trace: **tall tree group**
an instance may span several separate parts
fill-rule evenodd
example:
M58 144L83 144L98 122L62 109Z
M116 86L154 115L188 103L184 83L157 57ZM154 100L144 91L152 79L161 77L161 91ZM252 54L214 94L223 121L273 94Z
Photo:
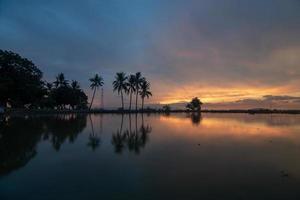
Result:
M43 73L35 66L33 62L25 58L23 58L19 55L10 51L4 51L0 50L0 106L10 105L17 108L23 107L28 104L38 104L40 100L44 94L44 84L42 80Z
M43 74L33 62L17 54L10 51L4 51L0 50L0 107L5 107L9 105L13 108L22 108L26 107L33 108L67 109L86 109L88 105L88 97L81 88L77 80L68 81L63 73L59 73L56 77L54 82L49 82L42 80ZM115 79L113 82L113 91L116 91L121 97L121 107L124 111L124 95L129 95L129 111L132 111L132 99L135 94L135 111L138 111L138 99L141 98L141 108L143 111L145 98L149 98L152 94L150 90L150 84L140 72L127 76L123 71L115 74ZM88 108L91 109L93 105L95 96L97 90L104 85L103 79L100 75L96 74L90 79L90 87L93 91L91 101Z
M142 76L140 72L135 73L137 74L132 74L128 76L123 72L118 72L120 73L116 73L115 79L113 83L114 92L115 91L117 91L121 96L122 110L124 110L124 99L123 95L125 94L129 95L129 111L131 111L132 107L132 95L134 92L136 96L135 107L135 111L138 111L138 97L140 96L142 100L142 111L144 108L144 100L146 96L148 98L153 95L150 91L150 84L146 79L146 78Z
M80 87L78 81L72 81L70 85L69 82L65 77L63 73L58 74L55 81L51 83L42 80L43 75L40 69L31 61L13 52L0 50L0 106L5 107L9 105L13 108L51 108L51 109L55 108L60 109L68 106L74 109L81 109L86 107L87 103L87 96Z
M50 89L46 96L46 100L50 101L45 107L49 107L53 108L64 109L68 106L73 109L84 109L87 107L87 103L88 97L80 87L79 83L77 81L73 80L72 80L70 85L69 82L65 77L63 73L61 73L57 75L56 79L57 80L53 82L54 87ZM48 88L51 87L51 83L48 83Z

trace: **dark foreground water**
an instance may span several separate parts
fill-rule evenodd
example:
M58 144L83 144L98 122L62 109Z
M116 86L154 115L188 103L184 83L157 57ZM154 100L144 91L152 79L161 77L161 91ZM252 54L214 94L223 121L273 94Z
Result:
M0 200L28 199L33 200L56 199L156 199L269 199L300 199L300 116L294 115L259 115L237 114L209 114L189 116L185 114L173 114L169 116L159 115L123 115L72 115L2 118L0 128Z

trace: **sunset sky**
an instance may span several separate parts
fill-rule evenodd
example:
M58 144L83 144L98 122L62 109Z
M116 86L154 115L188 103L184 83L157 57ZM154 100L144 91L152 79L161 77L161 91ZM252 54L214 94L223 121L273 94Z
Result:
M54 0L0 0L0 49L13 51L33 61L44 73L44 78L49 81L53 81L56 74L63 72L69 80L77 79L87 93L91 94L88 79L96 73L104 77L104 105L110 107L121 105L117 94L112 92L112 83L115 72L123 71L129 74L139 71L150 80L154 96L146 102L151 104L184 102L197 95L210 108L237 108L260 107L300 108L300 0L93 0L72 0L68 1ZM99 104L100 94L95 102Z

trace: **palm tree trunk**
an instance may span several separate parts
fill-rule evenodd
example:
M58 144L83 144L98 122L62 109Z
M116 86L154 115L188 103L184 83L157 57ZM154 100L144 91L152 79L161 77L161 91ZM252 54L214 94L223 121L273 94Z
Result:
M123 97L123 93L121 89L121 94L122 108L122 112L124 110L124 106Z
M144 98L142 98L142 113L144 110Z
M104 105L103 107L103 101L102 103L103 99L102 96L103 98L103 88L101 88L101 96L100 100L101 98L100 103L100 109L103 109Z
M138 89L136 92L136 113L137 111L137 107L138 95Z
M132 97L132 91L130 91L130 99L129 110L131 111Z
M93 102L96 90L96 88L94 88L94 90L91 103L89 109L90 111L93 103Z

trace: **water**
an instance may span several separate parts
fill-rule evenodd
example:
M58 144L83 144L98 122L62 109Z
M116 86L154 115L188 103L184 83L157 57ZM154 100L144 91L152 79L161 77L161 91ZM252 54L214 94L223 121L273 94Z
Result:
M0 200L24 199L124 199L300 199L300 115L259 115L237 114L206 114L190 116L185 114L157 115L123 115L71 115L28 117L15 117L3 119L0 126Z

